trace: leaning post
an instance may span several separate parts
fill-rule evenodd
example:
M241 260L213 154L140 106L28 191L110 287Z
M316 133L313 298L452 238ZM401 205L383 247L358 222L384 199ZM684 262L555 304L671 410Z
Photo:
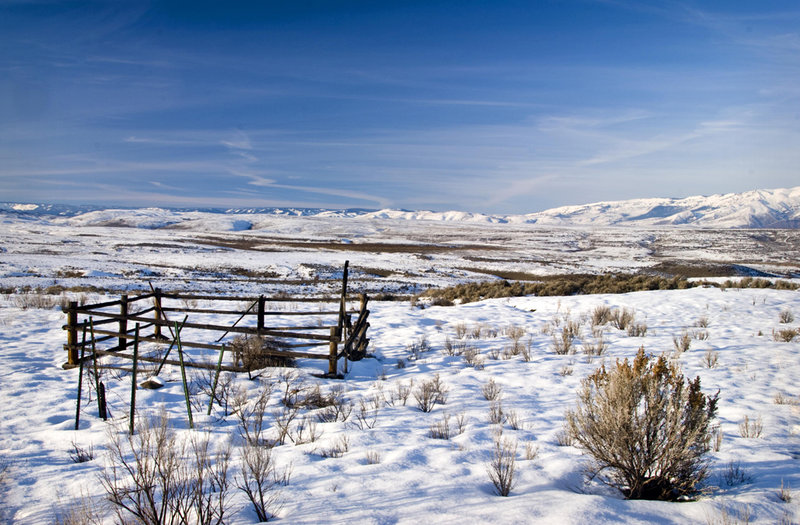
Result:
M264 320L265 318L265 305L266 301L264 295L261 295L258 300L257 321L257 329L260 335L261 331L264 330L265 324Z
M154 337L158 339L162 338L160 321L164 320L163 319L162 304L162 292L160 288L155 288L154 293L154 304L155 310L154 315L155 319L154 328Z
M339 308L339 312L337 326L337 336L339 340L343 340L343 327L345 319L346 311L347 286L349 261L345 261L343 273L342 285L342 289Z
M329 362L329 368L328 375L331 377L336 377L338 371L337 368L338 340L337 327L331 327L330 330Z
M128 295L126 294L121 296L120 307L119 333L118 350L123 351L127 345L127 326L128 304Z
M78 314L77 309L78 305L77 301L70 301L66 310L67 318L67 344L64 346L68 353L67 360L67 366L72 366L77 365L79 361L78 352Z

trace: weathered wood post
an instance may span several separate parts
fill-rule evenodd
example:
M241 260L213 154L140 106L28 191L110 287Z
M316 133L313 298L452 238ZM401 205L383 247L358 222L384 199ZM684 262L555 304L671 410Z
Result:
M338 340L337 327L331 327L330 330L329 361L329 368L328 375L331 377L336 377L338 370L337 364L338 344Z
M337 334L336 334L340 341L343 340L343 328L345 319L346 311L347 288L348 274L349 261L345 261L342 283L342 289L339 308L339 312L337 326Z
M120 307L119 333L118 350L123 351L127 345L127 326L128 304L128 295L126 294L121 296Z
M160 288L155 288L154 293L154 305L155 309L154 316L155 321L154 326L154 338L160 339L163 337L161 331L161 325L158 323L164 319L162 308L162 292Z
M67 344L65 345L65 349L68 353L67 360L67 366L72 366L77 365L79 361L78 354L78 314L77 309L78 305L77 301L70 301L66 310L67 318Z
M257 326L259 333L264 329L265 325L264 321L265 315L265 298L262 294L258 300Z

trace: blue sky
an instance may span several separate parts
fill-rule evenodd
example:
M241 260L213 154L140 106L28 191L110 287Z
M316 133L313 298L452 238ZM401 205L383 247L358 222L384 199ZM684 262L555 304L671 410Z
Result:
M562 205L643 197L687 196L800 185L800 4L795 1L714 1L694 2L606 0L520 1L441 1L83 2L0 0L0 199L8 201L148 206L279 206L393 208L525 213Z

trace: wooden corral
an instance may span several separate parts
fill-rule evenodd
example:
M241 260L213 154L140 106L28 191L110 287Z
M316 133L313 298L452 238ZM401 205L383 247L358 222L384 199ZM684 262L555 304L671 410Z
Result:
M123 295L117 300L82 306L73 301L65 308L67 341L63 348L67 351L67 367L78 366L81 361L109 355L134 360L133 343L172 343L165 356L136 355L137 361L181 365L177 359L168 359L171 348L178 342L188 358L183 364L187 367L214 369L236 372L251 371L235 361L230 343L235 336L260 336L277 344L267 345L261 351L265 356L290 359L299 358L328 360L328 377L338 377L338 360L359 360L365 356L368 343L368 297L364 294L359 295L358 306L349 306L347 286L348 266L345 262L341 295L337 297L292 297L285 295L274 297L238 297L165 292L153 288L151 293L132 296ZM220 324L219 317L231 319L229 324ZM296 323L283 320L279 322L279 318L297 319ZM230 357L223 365L223 355Z

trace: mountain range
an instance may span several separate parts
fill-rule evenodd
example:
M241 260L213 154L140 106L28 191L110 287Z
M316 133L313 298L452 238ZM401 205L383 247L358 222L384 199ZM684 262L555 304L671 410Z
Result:
M127 225L154 228L173 222L164 218L171 212L201 212L234 215L267 215L336 218L392 219L397 220L527 224L550 226L675 226L705 228L773 228L800 229L800 186L792 188L777 189L681 198L653 198L600 202L574 206L567 206L521 215L496 215L457 211L436 212L387 209L379 210L352 209L332 210L317 208L237 208L221 209L211 208L149 209L150 214L141 210L115 210L117 219L122 220L128 214L139 216L160 216L159 220ZM81 217L89 224L94 219L107 224L111 209L98 206L78 206L41 204L0 203L0 212L31 218L40 216Z

